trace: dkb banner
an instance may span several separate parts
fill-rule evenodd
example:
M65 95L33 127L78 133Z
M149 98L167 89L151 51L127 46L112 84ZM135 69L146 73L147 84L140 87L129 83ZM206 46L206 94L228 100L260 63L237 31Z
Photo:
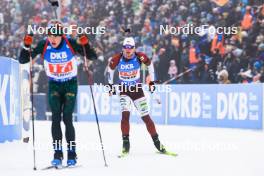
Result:
M156 92L152 95L145 91L149 101L150 107L150 114L154 121L160 124L190 125L199 126L222 127L254 129L262 129L263 119L263 84L241 84L219 85L220 84L196 85L168 85L164 88L160 88L164 85L157 87L160 91ZM95 98L95 103L99 116L99 120L104 121L120 121L121 116L119 98L118 96L113 96L109 97L108 92L96 89L94 92ZM85 121L95 121L94 114L93 105L88 86L80 86L78 96L78 120ZM136 122L140 122L141 120L135 109L132 113L131 121ZM157 103L156 99L161 99L161 104Z
M262 129L263 103L263 84L236 84L224 85L178 85L172 87L172 92L169 93L168 100L168 124L195 125L201 126L224 127L239 128L258 129Z
M96 86L92 86L94 91L95 104L97 109L98 117L99 115L99 120L104 121L112 122L116 121L120 121L121 117L120 104L118 95L109 96L108 91L102 86L98 86L94 85ZM93 104L92 100L89 86L79 86L78 95L77 106L78 104L77 111L78 121L93 121L95 120ZM165 102L166 98L165 93L166 87L160 87L161 93L157 93L151 94L147 91L144 91L147 97L149 106L149 110L152 116L152 118L156 123L163 124L165 123L165 117L166 111ZM132 103L132 109L130 121L134 122L140 122L142 121L138 113Z
M20 90L19 67L19 63L16 61L9 58L4 57L0 57L0 63L1 67L0 72L0 142L3 142L7 140L11 141L12 140L21 138L21 130L20 107Z

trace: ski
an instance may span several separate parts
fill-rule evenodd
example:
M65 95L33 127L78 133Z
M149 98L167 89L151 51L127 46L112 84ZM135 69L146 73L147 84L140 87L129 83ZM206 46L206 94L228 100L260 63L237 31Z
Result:
M82 165L75 165L67 166L68 165L64 166L63 165L62 169L72 169L82 167Z
M175 157L179 155L178 154L173 152L166 151L165 153L163 152L158 152L156 153L161 154ZM116 157L120 158L124 158L128 156L128 153L122 153Z
M167 152L158 152L156 153L161 154L175 157L179 155L178 154L173 152L165 151Z
M62 167L63 166L54 166L50 165L52 166L48 166L41 169L42 170L47 170L54 169L58 169Z
M40 170L46 170L55 169L59 170L64 169L69 169L81 167L81 165L69 166L65 165L62 165L58 166L48 166Z

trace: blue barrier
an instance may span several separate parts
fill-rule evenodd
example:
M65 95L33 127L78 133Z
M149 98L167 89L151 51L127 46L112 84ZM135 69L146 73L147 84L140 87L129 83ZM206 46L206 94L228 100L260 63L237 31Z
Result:
M121 118L120 113L119 97L115 95L110 97L106 91L103 91L103 87L99 87L97 90L94 85L94 94L96 107L101 121L111 122L120 121ZM77 105L78 103L77 111L78 121L95 121L93 105L91 97L90 90L88 86L79 86L78 90ZM163 107L163 103L161 104L157 104L154 99L153 101L153 96L157 96L160 97L162 102L165 102L165 93L156 94L150 95L150 94L146 92L146 96L148 97L149 104L153 104L150 106L150 110L153 119L156 123L163 124L165 123L165 107ZM139 117L138 113L135 108L134 108L131 113L131 118L130 118L132 122L140 123L141 122L141 118Z
M150 105L150 112L151 116L155 122L160 124L191 125L198 126L223 127L253 129L262 129L263 119L263 84L244 84L216 85L209 84L211 85L168 85L166 93L156 93L152 95L146 92ZM96 106L98 111L99 119L102 121L113 122L120 121L121 116L118 96L109 97L108 93L100 89L94 90ZM94 114L89 88L88 86L79 86L79 89L77 101L77 115L79 121L95 121ZM142 122L134 108L131 119L132 122ZM153 97L155 95L161 99L162 104L157 104Z
M263 88L262 84L232 84L228 85L178 85L172 87L172 91L169 95L168 104L168 124L193 125L203 126L220 127L242 128L253 129L262 129L263 100Z
M19 67L19 63L16 61L6 57L0 57L0 63L1 67L0 72L0 142L3 142L7 140L11 141L15 139L20 139L21 137L21 130L22 130L21 126L20 109L20 90Z

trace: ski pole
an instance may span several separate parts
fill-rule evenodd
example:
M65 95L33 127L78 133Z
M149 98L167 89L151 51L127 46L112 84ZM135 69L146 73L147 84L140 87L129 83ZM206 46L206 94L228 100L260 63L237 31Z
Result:
M101 147L104 161L105 167L107 167L108 166L106 160L104 149L102 138L99 122L96 108L95 103L93 92L92 85L88 83L89 85L92 98L94 111L97 125L98 132L100 140ZM86 52L83 44L82 46L84 54L84 68L87 74L87 77L89 81L89 75L88 68L87 57Z
M52 8L54 12L55 18L58 19L59 19L57 12L58 11L56 11L59 6L59 4L58 0L48 0L51 4Z
M29 81L30 86L30 90L31 104L31 109L32 125L32 134L33 140L32 138L33 148L33 161L34 167L33 165L33 170L37 170L36 165L35 144L35 125L34 120L35 122L34 114L34 110L33 105L34 101L32 100L34 100L33 95L33 63L32 54L31 56L32 50L30 45L29 53L30 57L30 83Z

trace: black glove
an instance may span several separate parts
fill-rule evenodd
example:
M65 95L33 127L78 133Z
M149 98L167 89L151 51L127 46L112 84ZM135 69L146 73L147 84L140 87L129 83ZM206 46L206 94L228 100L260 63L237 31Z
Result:
M109 90L109 95L116 95L116 91L114 85L112 84L108 84Z
M47 0L52 4L50 5L55 6L59 7L59 3L58 0Z
M155 81L150 81L149 86L149 90L152 94L154 92L156 88L155 85Z

